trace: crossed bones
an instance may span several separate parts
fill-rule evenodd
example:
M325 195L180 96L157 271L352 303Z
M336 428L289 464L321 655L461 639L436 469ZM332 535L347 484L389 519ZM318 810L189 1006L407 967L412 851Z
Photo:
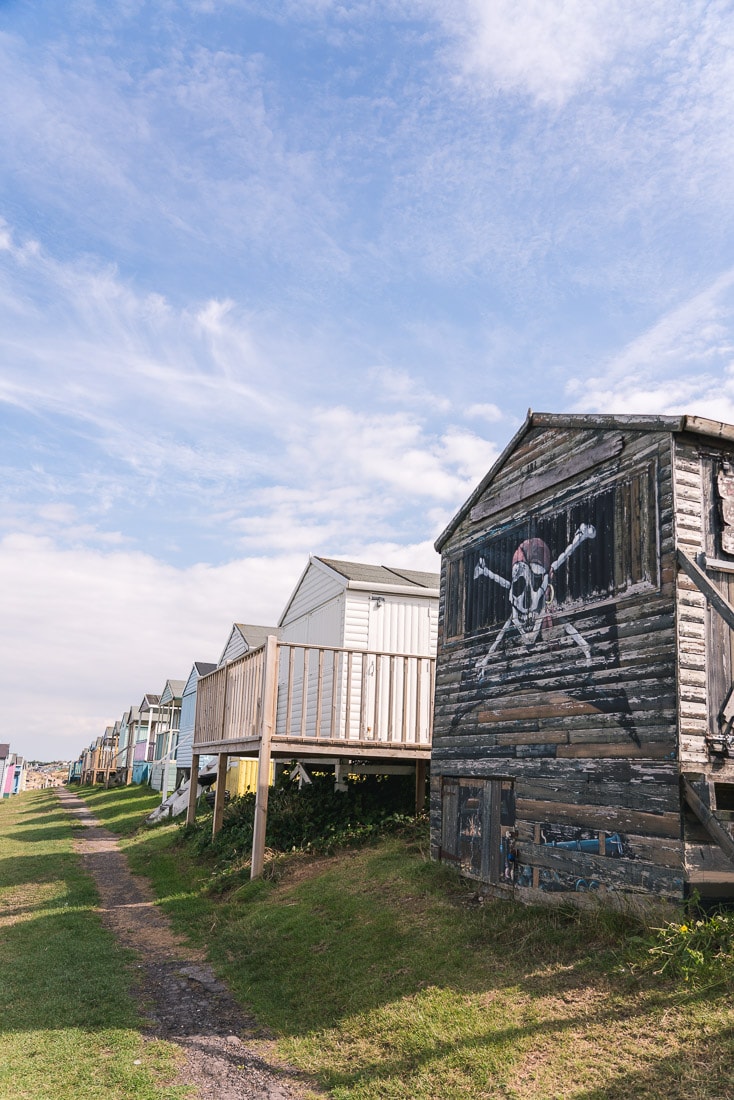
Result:
M512 612L484 657L476 665L480 678L484 675L486 665L510 628L514 627L526 648L530 648L536 641L542 628L546 605L552 602L553 592L551 580L558 568L564 564L583 542L596 537L596 528L590 524L581 524L570 543L548 568L538 560L528 560L523 552L526 545L537 540L527 540L519 546L513 559L512 576L510 580L493 572L481 556L474 572L474 580L484 575L510 592ZM587 666L591 661L591 650L589 644L572 624L566 623L564 627L566 633L582 650ZM546 553L548 548L541 543Z

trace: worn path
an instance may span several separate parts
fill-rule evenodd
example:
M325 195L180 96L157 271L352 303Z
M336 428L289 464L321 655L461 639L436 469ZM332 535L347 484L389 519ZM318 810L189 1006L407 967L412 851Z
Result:
M246 1016L223 984L216 979L203 954L175 935L166 916L156 906L146 881L133 875L113 833L104 828L75 793L60 787L57 792L63 805L85 829L76 841L76 848L99 890L101 918L122 944L138 955L136 991L149 1035L177 1044L185 1054L185 1062L176 1084L193 1085L200 1100L296 1100L304 1091L295 1074L270 1064L251 1048L257 1041L262 1048L263 1032Z

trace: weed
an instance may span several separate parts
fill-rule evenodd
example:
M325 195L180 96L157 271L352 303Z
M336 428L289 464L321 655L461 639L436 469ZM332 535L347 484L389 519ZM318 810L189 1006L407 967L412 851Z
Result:
M637 965L641 969L653 969L655 973L674 979L682 979L695 988L734 981L734 913L721 911L706 915L685 917L682 922L673 921L653 930L651 936L637 940L637 950L644 948Z

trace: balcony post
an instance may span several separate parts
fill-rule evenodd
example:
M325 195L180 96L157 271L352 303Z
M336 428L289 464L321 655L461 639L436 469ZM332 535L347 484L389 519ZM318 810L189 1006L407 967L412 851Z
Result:
M260 743L258 758L258 769L253 841L251 861L251 879L256 879L263 874L271 757L271 740L274 733L277 709L278 664L279 654L277 639L274 635L269 635L266 642L262 693Z
M225 800L227 767L229 756L227 753L220 753L218 757L216 786L212 828L212 835L215 836L220 830L222 826Z
M190 775L190 783L186 822L187 826L195 822L196 814L199 765L200 758L198 754L193 754L192 759Z

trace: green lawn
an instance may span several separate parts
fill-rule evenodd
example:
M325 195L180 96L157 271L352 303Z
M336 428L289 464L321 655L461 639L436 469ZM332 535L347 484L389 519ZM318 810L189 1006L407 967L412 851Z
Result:
M502 901L477 905L475 889L427 860L424 842L394 838L331 858L289 857L275 880L241 885L226 895L216 893L216 867L190 855L175 824L133 833L141 793L129 791L82 791L94 810L120 831L133 868L150 876L163 906L179 929L207 948L215 967L260 1022L277 1036L279 1053L340 1100L404 1097L408 1100L475 1097L607 1100L729 1100L734 1096L734 1016L730 967L689 982L629 962L650 960L645 943L630 957L629 940L645 931L629 919L597 913L527 908Z
M95 913L96 891L72 850L73 827L52 791L29 792L0 801L0 1096L4 1100L144 1100L185 1095L182 1090L164 1086L176 1073L174 1047L142 1039L137 1011L130 997L126 953L119 949Z

